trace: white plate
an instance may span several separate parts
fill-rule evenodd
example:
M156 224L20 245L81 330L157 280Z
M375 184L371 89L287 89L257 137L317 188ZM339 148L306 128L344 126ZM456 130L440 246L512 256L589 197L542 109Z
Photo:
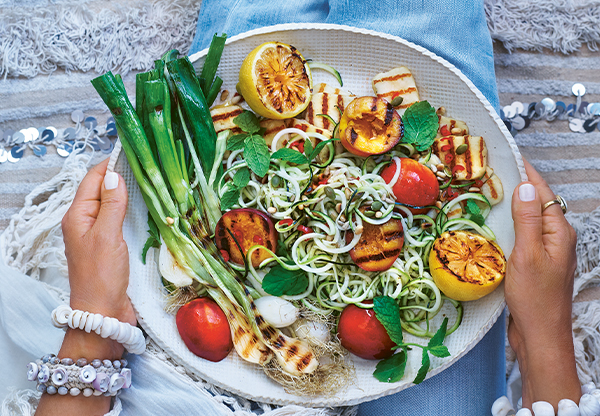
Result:
M511 192L524 176L522 161L514 141L489 103L467 78L448 62L420 47L397 37L343 26L319 24L296 25L280 25L252 31L228 39L218 73L224 81L224 88L234 92L242 59L256 46L266 41L279 41L294 45L307 58L332 65L341 72L345 87L357 95L373 95L371 80L377 73L389 70L400 65L406 65L413 72L422 99L427 100L435 107L444 106L449 116L466 122L473 134L485 137L489 152L489 163L504 183L505 199L495 207L486 223L495 231L499 243L508 258L513 246L514 236L510 207ZM279 404L295 404L311 406L327 406L350 405L370 400L402 390L410 386L420 363L420 351L411 351L404 380L395 384L380 383L372 375L376 362L353 358L357 378L355 384L333 397L303 397L287 394L283 388L266 377L259 366L246 363L233 352L223 361L214 363L198 358L187 349L177 333L174 316L164 312L164 293L153 257L155 250L149 250L147 266L141 263L141 251L147 236L147 211L134 178L122 156L115 167L125 176L130 196L124 232L131 253L131 271L129 293L143 328L168 354L204 379L231 392L254 400ZM445 340L452 357L444 359L433 358L429 377L441 372L469 351L489 330L504 308L503 285L492 294L478 301L465 303L465 312L462 326ZM314 70L314 84L325 81L336 87L336 80L324 71ZM206 50L190 57L196 66L201 67ZM413 342L424 342L424 340L406 336ZM453 310L447 310L452 322Z

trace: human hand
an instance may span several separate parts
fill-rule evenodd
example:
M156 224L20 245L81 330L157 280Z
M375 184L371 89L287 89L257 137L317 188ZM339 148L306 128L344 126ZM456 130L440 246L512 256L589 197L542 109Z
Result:
M122 227L127 205L127 190L123 179L113 171L105 176L108 163L108 158L90 170L81 183L71 206L62 221L62 226L69 274L71 308L113 317L121 321L136 325L136 320L133 308L126 292L129 280L129 255L126 243L123 238ZM106 184L110 186L116 184L115 189L107 189Z
M505 283L505 295L510 314L508 333L509 342L517 354L523 382L523 407L529 407L532 402L542 400L550 402L556 407L559 399L568 398L578 402L581 392L574 359L571 317L574 274L576 267L576 233L565 218L558 204L554 204L542 211L543 204L554 199L555 195L542 178L528 162L524 161L529 181L519 185L513 194L512 209L515 232L515 245L508 261Z
M136 326L136 319L131 302L126 293L129 279L129 256L127 246L123 238L122 227L127 205L127 191L123 179L116 173L107 173L108 158L90 170L81 183L71 206L62 221L62 226L69 273L71 308L112 317ZM75 359L84 358L90 361L97 358L113 360L123 357L124 347L112 339L104 339L93 332L88 333L78 329L68 329L57 357ZM105 414L110 410L111 396L75 397L43 394L35 415L52 416L66 416L88 414Z

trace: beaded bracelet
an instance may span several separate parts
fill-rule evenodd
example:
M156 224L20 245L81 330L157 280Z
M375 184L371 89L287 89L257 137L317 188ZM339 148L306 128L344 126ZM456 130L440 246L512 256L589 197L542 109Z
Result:
M134 354L142 354L146 347L144 335L140 329L129 324L118 321L117 319L87 312L72 309L67 305L59 305L52 313L52 319L54 326L61 328L81 329L88 333L92 331L104 338L109 338L114 340L123 345L126 350Z
M600 415L600 391L592 381L582 386L582 395L579 401L579 405L570 399L563 399L559 401L557 416ZM507 397L503 396L494 401L491 411L493 416L555 416L554 408L550 403L543 401L539 401L532 404L532 411L526 408L520 408L516 413ZM519 400L519 408L521 405L521 400Z
M86 359L80 358L75 362L70 358L64 358L60 359L53 354L49 354L36 361L28 364L27 377L29 381L37 381L37 390L43 393L76 396L82 393L86 397L103 395L108 396L115 396L120 390L131 386L131 370L126 368L127 360L118 360L112 361L95 359L89 365Z

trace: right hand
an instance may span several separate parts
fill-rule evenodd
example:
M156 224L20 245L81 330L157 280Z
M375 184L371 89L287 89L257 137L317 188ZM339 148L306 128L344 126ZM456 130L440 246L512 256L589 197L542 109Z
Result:
M523 406L528 407L533 401L546 400L556 406L559 399L568 398L578 402L581 392L575 366L571 319L573 284L576 265L576 233L565 218L559 205L555 203L542 211L543 204L554 199L555 195L542 178L528 162L524 161L529 181L521 183L513 193L512 210L515 232L515 245L508 261L505 283L505 295L510 315L508 339L517 356L523 380ZM552 385L556 382L560 388L560 395Z

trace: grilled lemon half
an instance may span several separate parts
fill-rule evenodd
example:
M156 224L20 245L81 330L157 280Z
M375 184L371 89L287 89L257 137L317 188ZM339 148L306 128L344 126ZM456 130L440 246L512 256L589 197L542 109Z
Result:
M430 253L429 260L430 271L434 281L440 290L448 297L460 301L469 301L478 299L492 292L503 280L506 270L506 259L500 247L494 242L480 235L467 231L457 230L443 233L434 243Z
M306 61L294 47L280 42L267 42L254 49L244 60L240 69L238 90L253 111L261 116L272 119L285 119L294 117L306 109L310 102L312 94L312 78L310 70Z

